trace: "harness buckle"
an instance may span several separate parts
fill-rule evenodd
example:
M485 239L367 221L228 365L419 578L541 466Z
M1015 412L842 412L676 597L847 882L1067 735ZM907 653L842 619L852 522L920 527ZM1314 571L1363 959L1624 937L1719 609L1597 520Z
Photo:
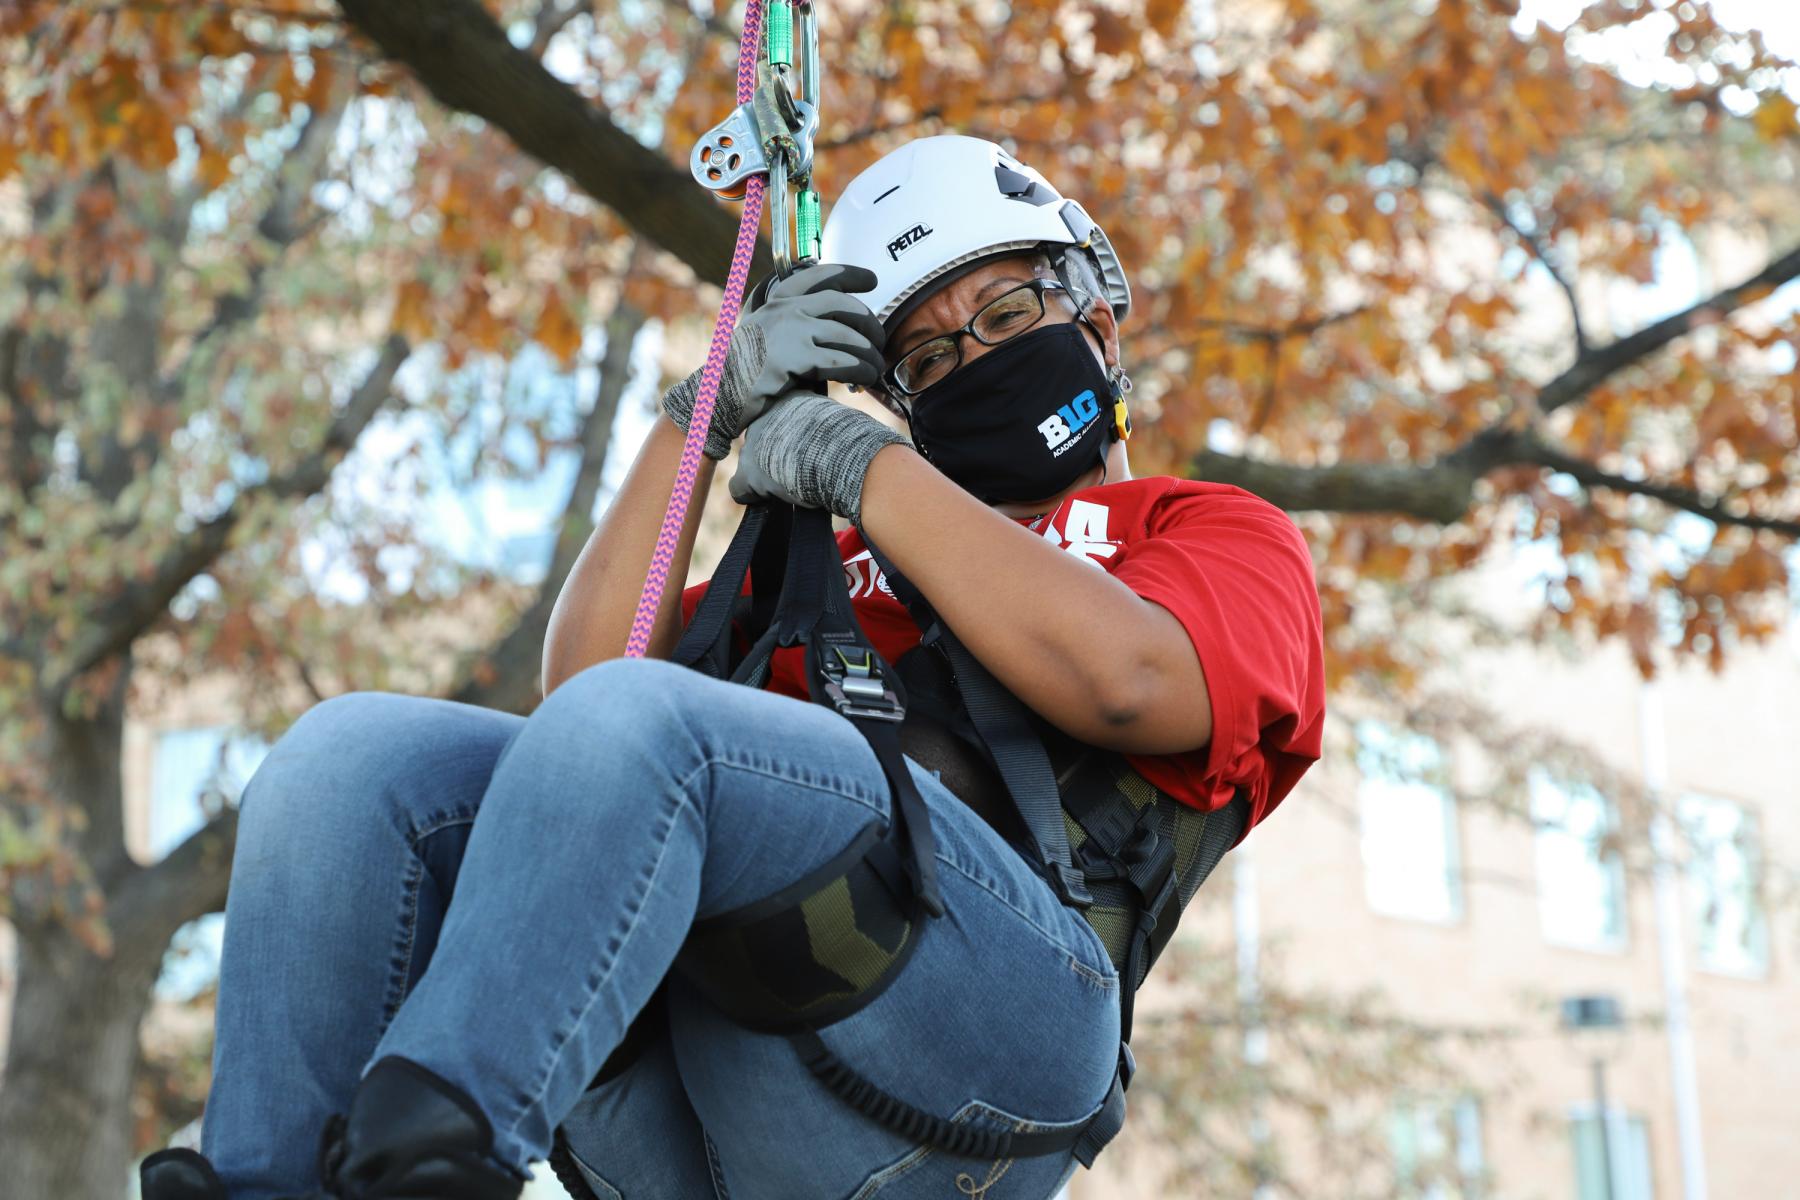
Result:
M1083 870L1078 866L1059 863L1048 863L1049 881L1053 890L1064 905L1084 910L1092 906L1095 901L1087 886Z
M879 657L870 647L826 641L820 647L818 659L825 694L839 713L848 718L860 718L899 722L904 720L905 710L896 693L886 680Z

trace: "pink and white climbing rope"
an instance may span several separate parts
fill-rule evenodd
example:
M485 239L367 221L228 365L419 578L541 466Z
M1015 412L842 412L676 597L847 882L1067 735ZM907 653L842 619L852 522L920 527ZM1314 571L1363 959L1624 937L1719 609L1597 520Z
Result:
M761 175L748 178L739 228L722 305L715 324L671 496L656 543L625 652L627 657L644 657L649 644L695 488L729 346L742 305L748 274L760 225L767 179ZM765 0L746 0L737 76L738 105L749 105L756 91L758 54Z

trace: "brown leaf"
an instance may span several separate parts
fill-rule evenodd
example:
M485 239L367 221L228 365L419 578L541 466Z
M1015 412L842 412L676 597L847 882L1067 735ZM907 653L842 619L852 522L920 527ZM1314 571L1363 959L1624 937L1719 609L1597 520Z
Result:
M582 338L581 328L562 299L560 290L552 288L547 292L533 335L534 339L559 358L565 367L572 366L580 349Z

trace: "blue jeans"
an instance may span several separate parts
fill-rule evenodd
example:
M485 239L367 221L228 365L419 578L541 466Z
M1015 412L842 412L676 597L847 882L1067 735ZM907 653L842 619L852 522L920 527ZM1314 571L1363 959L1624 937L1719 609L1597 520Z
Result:
M227 912L212 1090L202 1141L235 1200L257 1200L313 1186L315 1141L327 1114L343 1110L368 1064L391 1054L417 1061L467 1091L493 1123L496 1159L524 1178L565 1126L592 1187L603 1200L785 1200L969 1196L1042 1200L1074 1171L1070 1154L993 1162L945 1155L898 1138L858 1114L814 1080L785 1039L740 1029L672 977L668 1029L624 1075L589 1091L595 1073L665 976L692 923L774 893L825 862L889 810L889 791L873 753L851 725L823 707L716 681L661 662L609 661L566 682L528 719L427 699L365 693L331 700L308 712L276 747L246 790ZM915 766L931 815L947 916L929 923L900 978L863 1011L823 1031L830 1048L885 1089L941 1117L999 1128L1067 1128L1094 1113L1109 1087L1118 1049L1118 979L1097 936L967 807Z

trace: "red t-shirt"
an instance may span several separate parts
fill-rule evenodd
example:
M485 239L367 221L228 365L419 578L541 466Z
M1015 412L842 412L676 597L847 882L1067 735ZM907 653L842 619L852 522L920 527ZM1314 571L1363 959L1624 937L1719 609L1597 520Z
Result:
M1251 825L1267 816L1320 754L1324 716L1322 620L1308 547L1290 519L1278 508L1236 487L1163 476L1102 485L1077 492L1046 517L1020 522L1067 551L1106 570L1140 596L1169 610L1187 630L1204 672L1213 713L1213 737L1207 746L1184 754L1127 756L1136 770L1163 791L1203 810L1222 808L1241 786L1251 794ZM895 599L856 529L838 534L854 608L866 634L889 663L918 643L920 631ZM800 648L775 652L769 689L803 699L809 696ZM684 617L690 616L704 588L693 587L684 594Z

